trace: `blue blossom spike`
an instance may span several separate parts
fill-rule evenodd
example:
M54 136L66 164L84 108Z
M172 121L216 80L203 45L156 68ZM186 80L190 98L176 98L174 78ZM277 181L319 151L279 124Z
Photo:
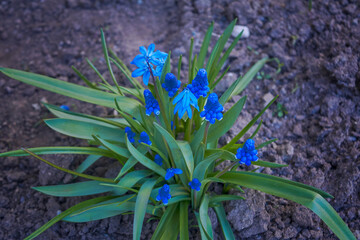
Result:
M194 178L190 183L189 181L189 185L191 188L192 189L197 190L195 191L200 191L201 183L197 178Z
M162 188L160 188L158 194L156 198L157 201L162 201L166 206L168 203L168 201L171 197L170 193L170 189L169 185L165 184L164 184Z
M196 76L192 82L192 83L187 86L196 97L197 99L201 96L206 97L208 92L209 92L210 88L208 87L209 83L208 82L207 73L205 69L199 69L199 70Z
M176 168L168 168L166 171L165 180L169 180L171 178L176 174L181 174L184 172L180 169Z
M197 99L191 91L187 88L185 88L182 92L175 97L173 101L173 105L177 104L176 105L174 109L174 113L175 115L177 111L180 119L181 118L182 118L186 111L190 119L192 118L192 114L191 105L197 109L199 112L199 109Z
M146 115L150 116L152 112L153 113L156 115L159 115L160 113L160 109L158 101L155 99L150 90L146 89L145 88L144 93L146 108Z
M126 127L125 130L126 135L127 133L128 140L132 143L134 143L135 139L133 138L137 135L133 132L132 131L130 127Z
M240 160L239 163L241 164L245 164L248 166L250 166L252 161L256 161L258 160L257 153L258 155L258 151L255 148L255 144L254 140L250 139L249 139L244 143L243 148L239 148L237 151L236 158Z
M205 106L203 111L200 114L201 117L206 117L204 118L212 124L214 124L216 120L216 119L220 121L223 117L222 111L224 110L223 106L219 103L217 94L215 93L211 93L208 98Z
M60 108L64 110L69 111L70 110L69 106L65 105L61 105Z
M142 142L148 145L152 145L152 142L151 142L147 133L143 131L143 132L140 133L140 136L139 143L143 143Z
M156 154L154 158L155 163L159 165L160 166L164 165L163 164L163 160L160 155Z
M168 96L170 97L174 97L175 94L178 90L181 84L181 81L177 80L176 76L175 75L171 73L167 73L165 77L165 80L163 84L162 82L162 87L168 92Z

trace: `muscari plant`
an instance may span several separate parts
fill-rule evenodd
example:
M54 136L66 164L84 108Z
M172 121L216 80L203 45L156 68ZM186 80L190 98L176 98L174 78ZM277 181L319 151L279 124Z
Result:
M60 220L70 222L86 222L110 217L121 214L134 214L133 227L133 239L139 239L146 214L159 221L151 239L188 239L190 220L196 220L202 239L213 239L213 231L208 213L210 207L214 210L219 221L225 239L235 239L222 202L242 199L243 188L250 188L297 202L310 209L317 214L340 239L355 239L350 230L325 198L333 198L330 194L308 185L261 173L256 169L245 171L244 166L270 167L275 168L287 166L258 159L257 152L276 139L255 144L254 138L261 126L262 120L248 139L242 139L249 130L276 99L276 97L263 109L229 142L218 148L218 139L228 132L242 111L246 100L244 95L225 112L224 106L233 96L239 95L269 59L265 58L261 59L243 76L238 78L220 97L214 92L214 88L228 71L229 66L220 74L228 56L241 37L241 32L223 52L235 24L234 20L217 41L208 58L207 54L213 29L213 24L208 28L199 53L193 56L193 39L191 39L189 59L188 82L180 81L181 62L182 55L179 59L177 71L171 71L170 66L171 53L164 53L156 49L153 43L148 48L140 47L140 52L131 63L137 67L132 73L128 68L106 44L104 35L101 30L102 45L107 67L114 85L110 84L90 60L86 61L103 82L96 84L90 81L73 66L75 71L88 87L73 84L37 74L2 67L0 71L11 78L66 96L114 109L119 113L120 117L100 117L73 112L66 108L43 104L58 118L43 120L49 127L63 134L81 139L86 139L91 146L87 147L68 146L31 148L1 153L1 157L30 155L62 171L87 180L68 184L33 187L38 191L52 196L69 197L104 194L79 203L62 212L31 234L27 239L32 239ZM112 158L122 166L116 178L106 178L83 173L93 164L102 157ZM84 154L89 155L76 170L64 169L39 156L51 154ZM119 86L112 66L117 67L133 87ZM218 184L223 187L221 193L211 192L210 184ZM138 81L142 78L144 86Z

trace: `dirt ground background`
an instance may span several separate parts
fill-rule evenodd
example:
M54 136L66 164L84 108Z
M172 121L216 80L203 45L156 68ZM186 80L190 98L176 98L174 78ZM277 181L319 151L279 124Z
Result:
M263 117L264 124L256 139L257 143L275 137L280 140L261 151L260 155L264 160L289 164L287 168L272 170L262 168L262 172L272 174L305 183L323 189L336 197L329 201L355 234L356 238L360 240L360 201L359 197L360 157L360 82L360 22L360 2L355 0L325 1L313 1L313 9L309 11L307 1L232 1L228 0L214 1L199 0L187 1L138 1L82 0L0 1L0 66L22 69L81 84L81 80L70 69L73 64L92 80L96 80L95 76L86 65L85 58L92 59L101 72L105 72L105 64L101 52L99 28L104 28L108 43L128 65L137 52L139 46L154 42L158 50L172 51L172 62L176 62L180 54L187 55L190 36L194 37L197 51L209 23L215 21L214 41L232 19L239 18L238 24L249 26L251 37L242 39L230 57L231 70L217 90L219 93L263 56L277 57L284 65L280 74L275 74L277 66L273 63L266 65L263 73L270 74L271 79L255 79L242 95L248 94L248 101L236 125L222 141L230 139L262 108L269 97L280 94L279 103L283 104L288 113L283 117L273 116L277 109L273 105ZM57 184L70 181L69 177L33 159L24 157L0 159L0 239L22 239L63 210L77 203L79 199L49 197L31 189L32 186ZM0 153L22 147L76 145L86 145L86 143L54 132L40 121L50 115L40 103L47 102L58 105L65 104L77 111L102 116L113 113L109 109L77 101L23 84L0 75ZM247 200L240 202L229 202L226 206L228 217L238 239L337 239L316 215L295 203L253 191L246 191ZM130 239L132 232L132 216L127 215L83 224L57 223L37 239ZM83 157L54 156L50 159L65 168L75 169ZM107 169L113 161L99 161L89 172L101 176L112 176ZM149 239L156 226L156 222L144 223L142 239ZM212 216L216 239L222 239L222 234L216 219ZM199 239L198 231L192 230L193 239ZM183 60L183 69L187 69L187 59Z

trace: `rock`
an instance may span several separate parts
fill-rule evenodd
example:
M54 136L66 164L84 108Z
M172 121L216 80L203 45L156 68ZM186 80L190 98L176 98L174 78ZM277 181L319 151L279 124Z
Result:
M283 237L283 239L288 239L296 237L296 236L298 233L298 232L295 227L291 226L290 225L287 229L286 227Z
M312 219L313 217L310 211L304 207L300 206L297 206L299 207L296 207L292 215L292 220L298 224L300 226L304 228L312 227L313 225L314 224Z
M272 99L273 101L274 96L269 92L267 93L263 96L263 100L265 101L264 104L265 107L268 103L270 103Z
M222 93L224 93L238 77L238 75L236 73L230 72L226 74L221 81L217 84L215 92Z
M270 216L265 209L265 194L251 190L247 190L246 193L246 200L238 201L230 201L226 207L227 217L228 221L232 224L234 230L238 231L241 239L250 237L257 234L267 231L270 220Z
M232 35L233 37L237 37L243 30L243 32L241 36L241 38L248 38L250 36L250 32L248 27L246 26L239 25L235 25L233 30Z
M35 104L32 104L33 109L37 111L41 110L41 108L39 104L37 103L33 103Z
M356 75L359 70L357 63L357 59L355 55L350 55L350 56L343 52L342 52L327 63L325 65L326 70L328 70L336 80L337 84L347 87L351 88L355 87L356 79Z

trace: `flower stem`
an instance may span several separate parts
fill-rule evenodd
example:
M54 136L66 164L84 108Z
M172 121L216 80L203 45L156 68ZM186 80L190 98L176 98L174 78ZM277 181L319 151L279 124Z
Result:
M213 177L217 178L221 176L229 170L229 169L233 167L237 164L239 163L236 161L234 162L230 165L228 166L220 172Z
M207 139L209 126L209 122L206 122L206 126L204 134L203 142L205 146L206 149L207 146Z
M193 117L189 119L189 122L186 130L186 134L185 139L190 142L191 140L192 127L193 123L194 113L194 107L192 110L192 115Z

